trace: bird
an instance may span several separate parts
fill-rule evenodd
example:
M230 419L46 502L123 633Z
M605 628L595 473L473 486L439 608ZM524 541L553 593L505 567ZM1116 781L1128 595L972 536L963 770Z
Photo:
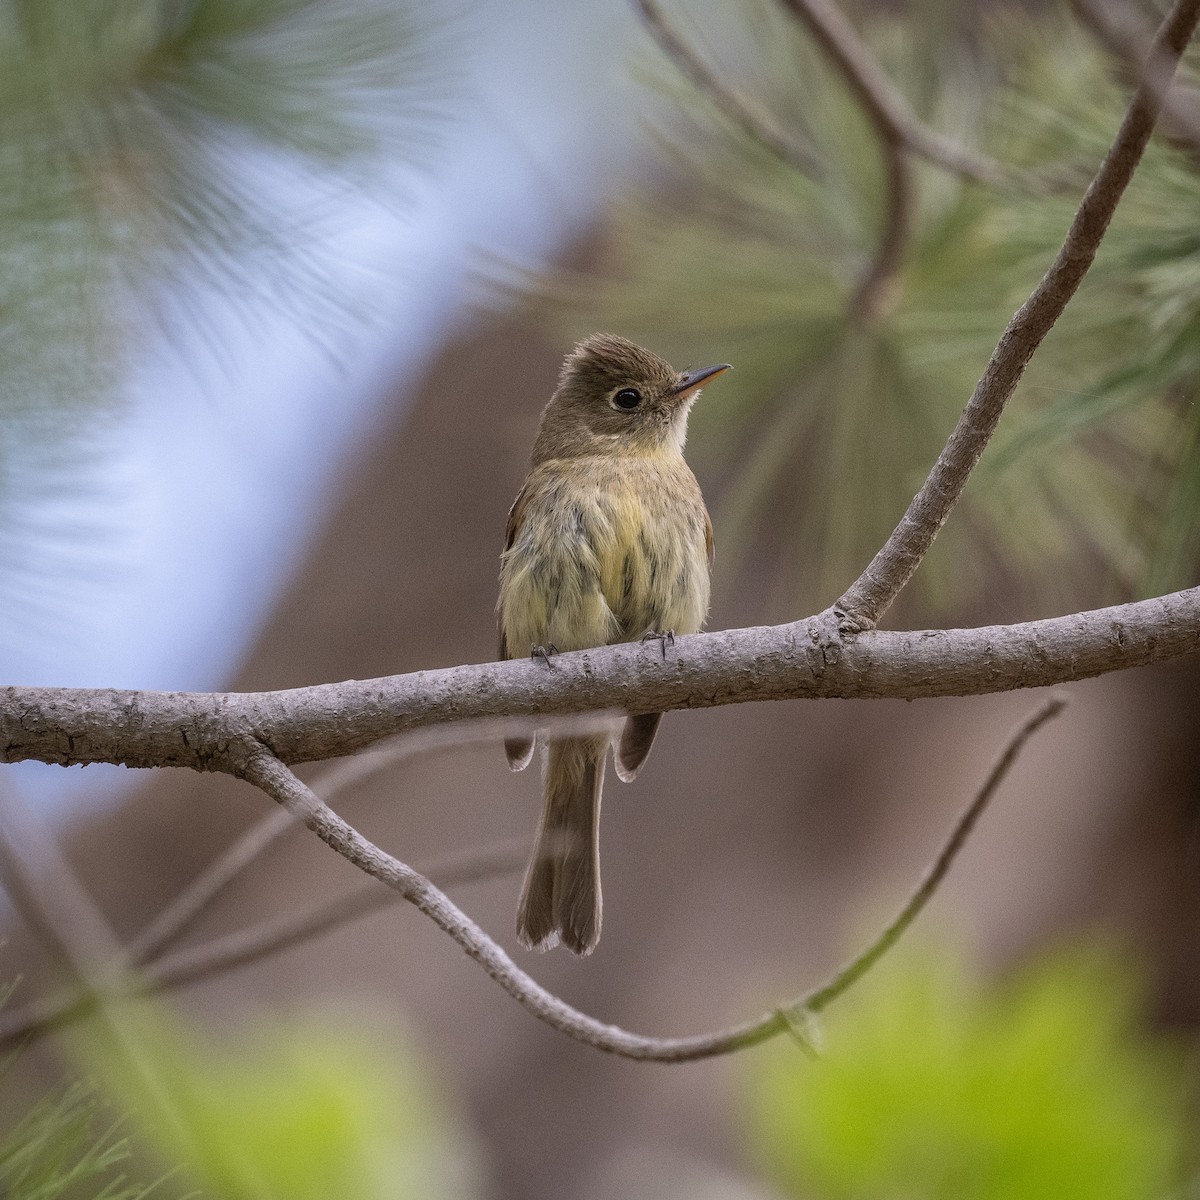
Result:
M497 605L500 659L530 654L549 663L551 654L658 637L664 656L675 635L699 632L708 615L713 547L712 526L697 480L683 457L689 413L704 384L731 368L729 363L679 372L656 354L621 336L602 332L581 340L565 358L556 388L542 414L528 474L508 514ZM528 767L538 741L543 742L544 804L518 908L516 935L525 948L544 950L560 943L577 955L591 954L600 936L602 913L598 842L601 793L610 743L617 775L626 783L635 777L651 751L662 713L633 713L612 728L571 736L541 735L506 738L505 751L512 770Z

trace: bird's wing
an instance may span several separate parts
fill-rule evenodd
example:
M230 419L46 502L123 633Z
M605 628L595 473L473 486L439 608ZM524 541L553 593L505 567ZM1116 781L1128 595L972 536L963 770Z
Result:
M530 494L530 489L527 483L518 494L509 511L506 525L505 550L510 550L522 525Z
M535 746L535 738L518 736L504 739L505 751L511 770L524 770L531 760ZM506 527L504 551L510 550L517 537L524 519L530 493L528 486L523 486L509 511ZM499 660L504 661L511 657L505 636L502 607L504 597L502 592L498 608Z
M504 549L505 553L512 548L522 525L529 500L530 490L526 484L519 492L509 511L506 526ZM503 661L511 658L504 633L502 613L498 609L499 625L499 660ZM504 599L501 595L501 606Z
M706 511L705 513L705 539L707 559L709 567L712 567L714 560L714 549L713 528L711 519Z

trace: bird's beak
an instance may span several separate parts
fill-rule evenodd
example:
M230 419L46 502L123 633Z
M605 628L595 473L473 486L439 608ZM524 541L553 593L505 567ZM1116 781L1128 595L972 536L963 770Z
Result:
M674 398L681 400L691 396L700 388L711 379L728 370L732 369L730 364L719 364L714 366L686 372L682 374L678 383L671 393Z

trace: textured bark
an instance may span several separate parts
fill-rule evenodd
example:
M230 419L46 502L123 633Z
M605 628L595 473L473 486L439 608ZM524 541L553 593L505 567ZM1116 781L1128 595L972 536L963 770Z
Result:
M905 698L974 695L1057 684L1175 658L1200 649L1200 587L1158 598L1029 623L968 629L903 632L871 631L829 645L824 615L796 623L678 637L664 660L657 645L628 644L563 654L550 659L474 665L265 693L195 693L10 687L0 690L0 761L36 760L64 765L106 762L144 768L168 766L227 771L238 742L251 736L288 764L351 754L388 735L437 724L489 717L531 717L609 709L637 713L793 698Z

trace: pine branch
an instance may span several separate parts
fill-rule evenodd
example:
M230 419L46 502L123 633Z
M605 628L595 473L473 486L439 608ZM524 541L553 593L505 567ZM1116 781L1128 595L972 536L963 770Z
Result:
M1137 78L1144 77L1159 88L1163 112L1162 123L1169 137L1186 143L1194 153L1200 153L1200 117L1193 92L1191 104L1183 103L1180 95L1173 95L1170 90L1173 71L1154 61L1151 52L1152 29L1147 28L1138 12L1129 4L1115 9L1097 0L1069 0L1076 16L1113 58Z
M664 54L672 61L683 76L723 114L730 123L775 155L778 159L804 176L815 178L820 175L820 164L812 155L788 140L771 124L725 84L717 73L695 54L669 22L656 0L633 0L646 28Z
M864 111L887 145L894 144L952 173L992 186L1003 186L1013 179L999 164L926 126L911 108L838 7L829 0L780 0L784 9L808 30L855 95Z
M1033 293L1008 324L967 406L934 467L886 544L834 606L841 632L856 632L874 626L914 573L962 493L1028 363L1077 290L1090 267L1119 202L1140 161L1161 110L1165 89L1200 18L1200 0L1177 0L1157 33L1149 60L1153 67L1137 87L1113 144L1083 198L1060 251ZM824 0L787 0L806 10L824 5Z
M633 713L798 697L904 697L981 694L1065 682L1179 657L1200 650L1200 587L1116 607L1033 622L985 628L897 633L872 629L918 565L957 500L1029 360L1085 276L1154 127L1166 85L1158 67L1138 88L1108 156L1083 199L1060 253L1002 338L961 420L904 519L867 570L832 610L792 624L679 638L666 661L642 644L619 645L561 655L549 661L513 661L260 694L205 694L11 687L0 691L0 760L79 764L111 761L133 767L173 766L235 774L262 789L342 855L427 914L515 998L554 1027L593 1046L631 1057L673 1061L728 1052L794 1027L798 1019L843 991L889 947L926 903L1022 744L1059 706L1054 701L1020 730L923 883L877 942L822 989L755 1021L712 1035L680 1039L647 1038L598 1023L542 989L423 875L371 844L292 773L289 764L355 753L391 734L483 718L513 718L542 725L564 715L608 709ZM1151 61L1174 69L1200 14L1200 0L1177 0L1156 39ZM862 61L849 59L867 103L891 103ZM824 0L785 0L798 10L827 14ZM839 35L830 45L843 56L856 48ZM160 930L149 940L157 949L169 941ZM191 900L178 911L188 920Z

